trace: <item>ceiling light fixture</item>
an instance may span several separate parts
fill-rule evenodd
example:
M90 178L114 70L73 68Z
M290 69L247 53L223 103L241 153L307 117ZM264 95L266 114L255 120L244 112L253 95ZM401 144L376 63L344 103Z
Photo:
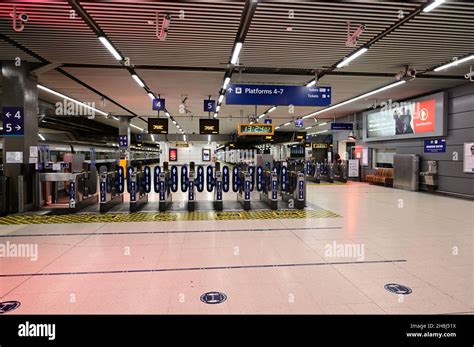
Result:
M236 64L241 50L243 45L243 43L241 42L237 42L234 48L230 63L234 65Z
M97 109L79 101L69 97L61 93L55 91L42 85L38 84L37 87L40 89L60 97L68 100L82 106L83 107L90 109L96 112L105 116L109 116L108 115L107 113Z
M225 90L227 86L230 81L230 77L226 77L228 78L225 78L224 83L222 89L223 89Z
M339 68L343 67L347 65L352 61L358 57L366 52L367 52L368 48L364 47L363 47L350 56L345 58L345 59L338 64L337 63L337 68Z
M143 88L145 86L143 82L138 76L139 75L133 74L132 75L133 79L136 81L139 86Z
M275 109L276 111L276 106L274 106L270 108L266 113L270 113L274 111Z
M322 113L342 106L353 102L367 97L374 94L390 89L400 85L407 82L405 80L401 80L401 81L396 82L380 88L374 90L345 101L320 110L307 115L301 118L305 119ZM319 124L324 126L324 123Z
M123 58L121 56L108 40L104 37L103 36L99 37L99 39L101 42L117 60L123 60Z
M145 130L144 129L137 126L133 124L131 124L129 125L141 131Z
M435 1L423 9L423 12L429 12L434 9L441 5L441 4L445 2L445 0L435 0Z
M154 94L150 92L149 94L148 92L148 95L152 101L153 100L156 98Z
M315 79L311 81L306 84L306 87L311 87L315 85L316 84L316 80Z
M45 137L41 134L38 134L39 138L43 141L45 141Z
M460 59L452 61L452 62L445 64L434 69L435 72L441 71L449 68L453 66L456 66L470 60L472 60L474 59L474 55L470 55L470 56Z
M222 102L224 98L224 94L220 94L218 101L219 104L222 103Z

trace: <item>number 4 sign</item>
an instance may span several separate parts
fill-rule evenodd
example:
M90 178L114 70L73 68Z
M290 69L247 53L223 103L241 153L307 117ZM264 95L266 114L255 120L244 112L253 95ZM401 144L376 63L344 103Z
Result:
M3 107L2 117L3 123L3 136L24 136L24 109L21 107Z
M165 110L165 99L155 98L157 99L153 99L153 103L152 108L154 110Z

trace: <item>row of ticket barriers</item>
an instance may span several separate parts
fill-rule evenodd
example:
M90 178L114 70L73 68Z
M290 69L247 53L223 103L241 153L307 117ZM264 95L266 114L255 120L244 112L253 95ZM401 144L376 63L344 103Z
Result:
M158 194L159 199L158 210L162 212L168 210L173 199L173 193L180 191L186 194L188 211L194 211L196 207L196 194L205 190L213 195L213 204L216 211L223 211L223 194L231 191L237 193L237 199L246 211L251 209L252 199L252 192L258 192L260 199L273 210L277 210L279 201L287 202L289 208L303 209L306 204L306 182L304 172L291 171L284 167L278 170L265 169L260 166L250 166L246 168L222 166L218 163L204 167L193 164L180 166L170 166L165 162L163 166L142 166L128 167L126 173L121 165L111 169L104 166L99 169L98 195L96 192L96 172L91 172L79 174L50 174L59 181L66 181L64 175L68 175L67 189L68 193L68 202L66 208L78 210L88 205L99 202L100 212L107 212L114 206L124 202L124 194L129 194L130 213L138 211L148 202L148 194L153 191ZM47 180L51 183L51 177Z
M153 169L148 166L140 167L127 167L126 178L123 167L118 167L113 171L101 170L99 178L99 195L100 211L105 212L118 203L123 202L123 193L128 193L130 197L130 212L135 212L141 209L148 201L148 194L153 191L159 195L159 201L158 210L162 212L167 210L173 200L171 196L179 191L187 194L187 211L194 211L196 207L196 193L206 191L213 194L213 200L214 210L223 211L223 194L233 190L237 195L237 199L242 205L244 210L251 210L251 196L254 191L259 193L261 201L265 202L272 210L278 210L278 200L287 202L289 208L303 209L306 204L306 188L305 173L290 171L283 167L280 173L259 167L250 166L244 170L236 166L232 170L227 166L221 166L219 162L212 166L197 166L191 162L189 166L184 165L179 168L175 166L170 167L166 161L162 167L156 165ZM71 199L74 199L74 192L70 190Z
M347 168L344 162L340 163L336 161L332 163L328 162L320 161L317 162L313 161L308 161L305 168L308 180L317 183L324 181L331 183L338 181L343 183L347 183Z

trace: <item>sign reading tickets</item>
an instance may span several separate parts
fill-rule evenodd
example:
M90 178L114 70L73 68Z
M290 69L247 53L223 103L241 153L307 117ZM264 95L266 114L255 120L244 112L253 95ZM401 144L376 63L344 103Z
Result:
M272 124L239 124L238 129L238 136L261 136L274 135L274 125Z
M149 118L148 121L148 133L155 134L168 134L168 119L164 118Z
M199 123L200 134L219 134L219 120L217 119L201 119L200 118Z

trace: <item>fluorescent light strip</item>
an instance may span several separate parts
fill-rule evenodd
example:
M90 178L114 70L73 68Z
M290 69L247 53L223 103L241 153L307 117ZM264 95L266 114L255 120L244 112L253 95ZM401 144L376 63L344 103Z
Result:
M170 115L166 110L165 114L168 118L172 117Z
M217 105L215 112L216 113L218 113L220 109L221 106L219 105Z
M291 124L291 122L287 122L282 125L282 126L286 126Z
M276 111L276 106L274 106L270 108L266 113L270 113L274 111L275 109Z
M136 81L139 86L143 88L145 86L143 82L138 76L139 75L133 74L132 76L135 81Z
M177 122L174 120L172 120L173 124L176 125L177 125Z
M133 124L131 124L129 125L141 131L145 130L144 129L137 126Z
M156 98L155 95L151 94L153 93L148 93L148 95L152 101L153 100Z
M435 0L435 1L423 9L423 12L429 12L434 9L441 5L441 4L445 2L445 0Z
M112 116L113 119L117 121L119 121L119 118L115 116Z
M471 55L462 59L456 60L446 64L438 67L433 70L436 72L441 71L449 68L453 66L456 66L470 60L474 59L474 55Z
M187 139L187 138L185 134L183 135L183 139L186 143Z
M263 114L258 117L259 119L265 116L266 114L265 113Z
M37 86L38 88L43 90L60 97L71 101L82 106L83 107L90 109L105 116L109 115L107 113L97 109L79 101L69 97L65 95L48 88L42 85L38 84Z
M328 122L324 122L317 125L319 126L323 126L327 124L328 124Z
M215 113L213 117L213 118L217 118L218 117L218 113Z
M230 63L234 65L236 64L241 50L243 45L242 42L237 42L234 48L233 55L232 53L231 61Z
M38 133L39 138L43 141L45 141L45 139L43 135L39 134Z
M151 134L151 138L154 143L155 141L155 139L153 134Z
M316 84L316 80L313 80L309 82L306 84L306 87L311 87L315 85Z
M280 126L278 126L274 128L276 129L274 130L279 129L280 129Z
M222 89L223 89L225 90L227 86L230 81L230 77L226 77L228 78L225 78L224 83Z
M117 60L121 60L123 59L121 56L112 45L105 37L102 36L98 38L101 42Z
M364 47L360 49L353 54L342 61L337 65L337 68L339 68L343 67L347 65L352 61L358 57L366 52L367 52L368 48Z
M313 128L310 126L308 127L306 127L305 130Z
M211 135L208 135L208 142L211 142Z
M312 113L301 118L305 119L334 109L353 102L367 97L385 90L393 88L406 82L405 80L402 80L391 84L372 91L361 95L356 97L342 102L326 108ZM319 124L324 126L324 123Z
M222 103L222 102L224 98L224 94L221 94L219 97L218 102L219 104Z

